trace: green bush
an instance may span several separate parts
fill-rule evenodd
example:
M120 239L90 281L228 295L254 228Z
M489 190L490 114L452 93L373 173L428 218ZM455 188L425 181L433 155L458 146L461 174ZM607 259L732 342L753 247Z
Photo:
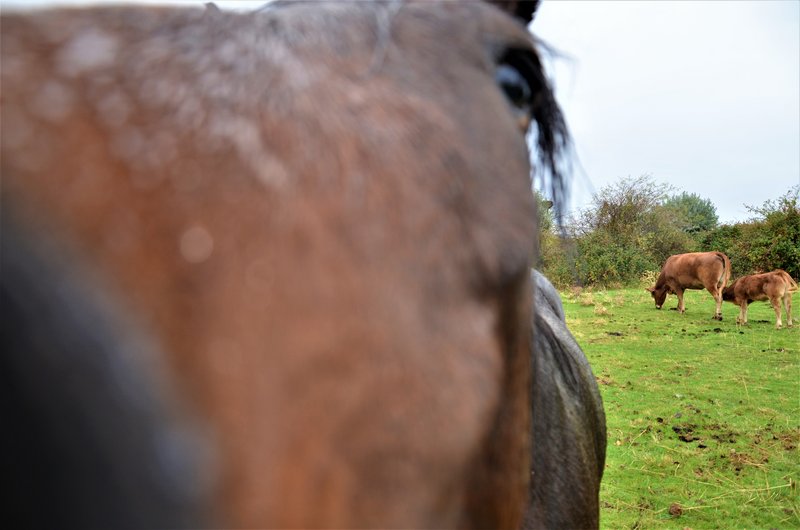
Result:
M800 278L800 186L795 186L776 201L769 200L759 207L747 207L755 216L751 221L730 225L723 225L705 234L701 246L725 252L731 260L734 277L778 269L783 269L796 279Z
M579 259L577 266L579 278L586 284L597 284L607 286L618 284L627 284L639 278L643 272L659 266L653 257L641 249L634 241L618 239L612 232L603 229L599 229L577 240L577 246Z
M623 179L600 190L593 198L592 205L571 222L568 228L575 251L575 264L573 270L573 282L582 285L622 285L635 283L645 271L657 269L669 255L691 250L694 244L689 234L681 230L685 223L681 216L682 209L665 207L664 203L671 188L667 185L655 183L650 176L645 175L640 177ZM565 271L571 269L557 262L558 253L551 250L551 259L544 264L544 273L565 278Z
M588 286L638 285L643 277L658 271L669 256L685 252L718 250L726 253L731 260L733 277L781 268L800 281L800 186L795 186L777 200L770 200L757 207L747 207L754 217L747 222L717 226L715 209L709 200L685 193L669 196L670 187L653 181L648 175L632 179L623 179L600 190L593 198L592 205L567 224L565 237L559 233L547 208L547 201L537 196L541 207L538 221L541 228L537 265L555 284L562 288L572 285Z
M701 248L720 251L725 253L731 261L732 273L732 279L754 271L754 264L751 259L748 250L750 233L753 228L744 222L731 225L722 225L704 234L701 243Z
M545 274L554 285L563 288L579 283L576 267L576 250L574 241L556 234L554 230L544 231L540 236L540 245L538 259L534 262L536 267Z

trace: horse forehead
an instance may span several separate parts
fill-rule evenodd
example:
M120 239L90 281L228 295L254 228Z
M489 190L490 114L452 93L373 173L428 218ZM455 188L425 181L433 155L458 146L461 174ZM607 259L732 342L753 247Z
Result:
M133 178L140 174L156 185L161 177L183 182L166 170L179 154L181 164L225 154L270 190L319 188L320 178L346 179L348 194L338 193L330 217L360 211L348 202L361 181L367 191L392 187L392 198L430 202L431 216L456 220L452 210L470 208L456 217L476 226L478 220L495 219L476 240L484 247L504 246L498 232L514 232L508 247L520 246L519 228L529 216L528 163L525 145L492 78L492 46L523 45L528 38L524 28L495 7L471 2L301 3L245 14L186 9L116 8L55 12L21 20L3 18L3 89L17 104L17 123L33 124L45 110L48 122L64 122L81 102L77 95L83 91L97 126L106 135L114 158L125 164ZM32 153L41 151L22 127L4 139L4 146L20 145ZM35 59L42 38L53 45L52 69L43 68ZM38 86L46 106L31 105L27 86ZM197 172L195 187L217 178L210 169Z
M341 58L356 68L363 68L365 59L370 71L377 71L387 66L381 60L390 48L398 48L413 58L415 70L428 63L441 69L449 66L448 61L475 66L490 66L492 52L507 46L530 46L531 38L523 26L494 7L482 2L422 2L397 0L386 2L355 2L291 3L268 12L272 33L272 44L289 47L306 61L343 67Z

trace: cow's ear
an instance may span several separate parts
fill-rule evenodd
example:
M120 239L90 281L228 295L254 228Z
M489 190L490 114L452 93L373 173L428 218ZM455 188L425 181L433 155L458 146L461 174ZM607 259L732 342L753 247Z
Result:
M532 21L539 6L541 0L488 0L489 2L495 5L504 11L521 20L526 26Z
M654 291L654 287L647 287L649 288L645 288L645 290L651 293L655 292Z

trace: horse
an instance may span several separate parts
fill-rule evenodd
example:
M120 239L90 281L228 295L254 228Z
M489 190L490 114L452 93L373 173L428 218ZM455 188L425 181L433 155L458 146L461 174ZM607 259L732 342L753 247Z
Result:
M532 386L531 390L532 436L530 503L521 528L528 530L543 528L599 528L599 490L605 466L607 435L604 409L596 380L586 356L567 327L563 306L557 291L547 278L537 270L532 270L531 277L534 310L531 340L532 350Z
M3 438L4 478L12 488L10 519L41 527L417 527L516 528L530 506L532 457L531 380L533 311L529 273L536 219L525 130L536 130L535 167L560 183L557 161L568 140L567 128L543 70L536 42L526 30L537 2L414 2L348 3L278 2L245 14L215 8L99 7L4 13L0 22L2 109L2 252L3 416L13 433ZM555 510L586 509L554 490ZM529 524L544 526L548 517L538 514Z

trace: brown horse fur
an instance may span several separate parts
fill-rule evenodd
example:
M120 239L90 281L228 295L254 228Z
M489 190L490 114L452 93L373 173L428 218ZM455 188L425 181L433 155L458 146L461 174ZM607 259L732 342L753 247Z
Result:
M683 293L685 289L706 289L713 297L716 303L714 319L721 320L722 291L730 277L731 268L729 258L722 252L713 251L711 252L700 252L672 255L666 261L654 286L646 289L651 293L657 309L661 309L668 293L676 294L678 298L678 310L681 314L685 312Z
M42 526L117 527L187 526L286 527L435 527L512 528L519 524L528 499L530 436L530 297L528 271L535 217L527 149L511 107L493 79L498 61L513 53L527 72L542 161L551 162L566 133L526 28L498 9L476 3L357 3L287 3L247 14L165 8L99 8L44 11L2 16L2 92L3 332L17 379L2 387L15 418L22 418L14 464L20 518L35 512Z
M792 328L793 324L791 313L792 301L792 293L798 290L798 285L786 271L778 269L770 272L744 276L737 279L729 286L723 290L723 300L731 302L740 307L740 313L737 317L737 324L746 324L748 305L754 301L769 301L776 313L776 329L780 329L782 325L781 312L781 302L787 314L787 326Z

